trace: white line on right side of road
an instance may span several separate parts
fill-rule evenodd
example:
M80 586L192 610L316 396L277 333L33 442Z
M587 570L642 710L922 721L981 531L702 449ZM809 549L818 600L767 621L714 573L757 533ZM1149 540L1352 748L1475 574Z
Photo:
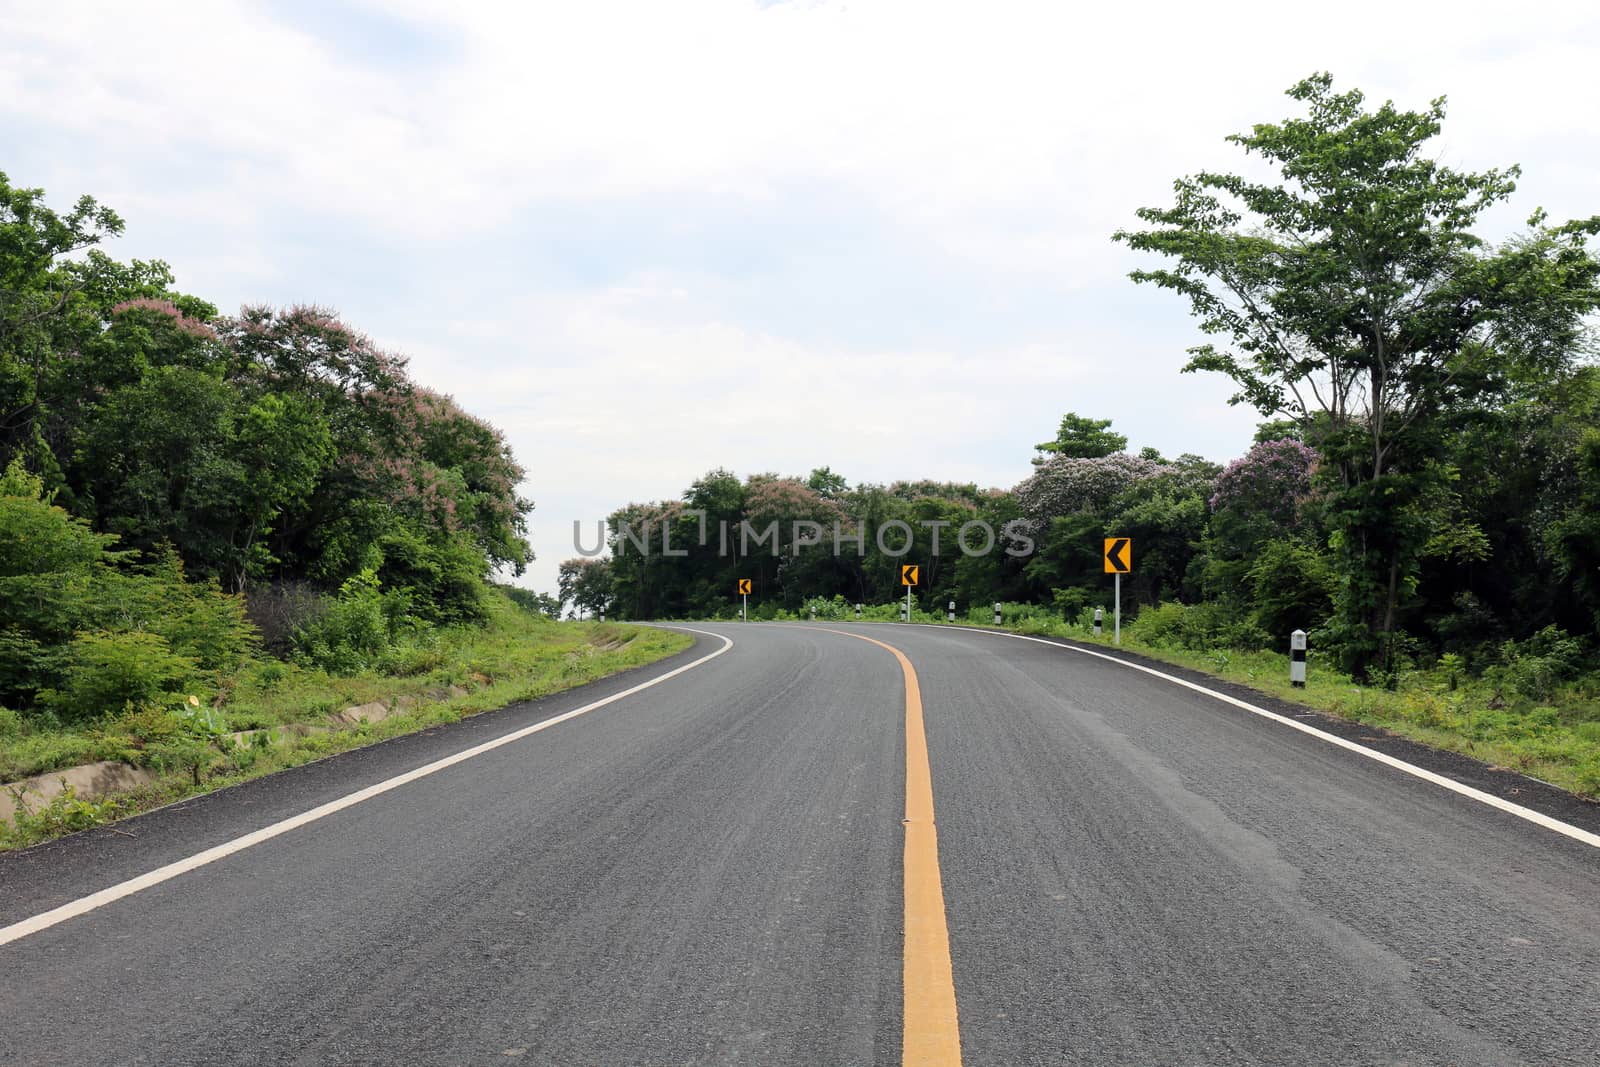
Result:
M1506 800L1377 750L1366 747L1291 718L1176 676L1139 664L1100 652L1030 636L973 627L944 627L1033 642L1097 658L1154 676L1287 726L1323 741L1368 758L1592 847L1600 848L1600 835Z
M735 645L731 639L723 635L684 627L671 627L717 638L725 643L718 650L633 687L390 778L226 842L0 929L0 946L13 942L237 853L402 786L663 683L724 654Z

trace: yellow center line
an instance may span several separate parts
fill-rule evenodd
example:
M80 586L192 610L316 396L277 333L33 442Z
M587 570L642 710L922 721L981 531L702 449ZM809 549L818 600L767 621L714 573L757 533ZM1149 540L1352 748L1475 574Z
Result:
M866 636L835 630L825 631L869 642L891 652L901 664L905 686L906 782L904 860L903 1037L902 1064L906 1067L959 1067L961 1056L957 1011L948 932L939 863L931 777L918 677L908 657L898 648Z

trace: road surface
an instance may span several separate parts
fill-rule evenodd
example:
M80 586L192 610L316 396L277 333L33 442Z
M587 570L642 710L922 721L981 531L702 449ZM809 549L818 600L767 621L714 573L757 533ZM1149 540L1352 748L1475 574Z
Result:
M1600 1064L1600 848L1175 683L1053 645L955 629L891 625L699 625L696 649L627 676L301 768L0 860L0 1064L758 1064L831 1065L964 1062L971 1065L1362 1064ZM209 849L218 856L141 889L126 882ZM397 785L394 777L516 732L517 738ZM518 733L676 670L681 673L531 733ZM106 902L65 918L54 910L117 885ZM324 805L336 809L286 829L281 822ZM354 804L340 799L377 783L387 790ZM930 787L933 819L916 807Z

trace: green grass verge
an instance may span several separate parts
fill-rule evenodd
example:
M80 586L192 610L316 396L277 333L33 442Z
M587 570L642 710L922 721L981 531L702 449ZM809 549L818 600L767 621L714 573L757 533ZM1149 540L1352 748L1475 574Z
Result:
M154 772L156 783L129 794L88 800L67 794L31 813L19 812L15 822L0 819L0 850L17 848L389 738L571 688L669 656L692 645L693 637L678 632L609 623L553 622L498 599L488 626L439 632L409 650L397 673L338 676L269 659L254 660L227 685L214 717L216 737L208 743L176 744L171 735L172 716L140 713L111 717L82 730L38 729L16 720L0 725L0 783L90 762L116 759ZM383 721L295 736L294 728L327 726L329 715L350 706L379 701L392 704L403 699L417 703ZM252 729L266 731L242 745L223 735Z

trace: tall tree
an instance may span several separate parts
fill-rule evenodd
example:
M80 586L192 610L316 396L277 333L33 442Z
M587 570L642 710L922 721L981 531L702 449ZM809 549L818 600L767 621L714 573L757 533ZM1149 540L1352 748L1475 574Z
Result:
M1177 180L1173 206L1138 211L1150 229L1118 232L1114 239L1176 261L1166 269L1134 271L1132 278L1186 295L1204 331L1232 342L1197 346L1184 370L1226 373L1240 388L1232 400L1296 422L1323 457L1323 474L1333 484L1328 513L1342 573L1336 634L1351 670L1362 678L1387 657L1399 607L1432 528L1430 504L1448 473L1441 460L1441 415L1489 399L1519 372L1561 373L1581 349L1585 316L1600 306L1600 266L1585 248L1585 238L1600 231L1600 216L1552 227L1536 212L1525 235L1492 249L1471 231L1484 211L1511 195L1518 168L1466 174L1444 166L1427 150L1445 118L1443 97L1421 112L1397 110L1391 102L1367 111L1360 91L1335 92L1330 75L1320 73L1288 90L1308 113L1228 138L1277 169L1281 181L1255 181L1237 174L1204 172Z
M1096 459L1123 451L1128 445L1128 437L1110 431L1112 420L1095 420L1069 412L1063 416L1054 440L1041 443L1036 446L1039 451L1075 458Z

